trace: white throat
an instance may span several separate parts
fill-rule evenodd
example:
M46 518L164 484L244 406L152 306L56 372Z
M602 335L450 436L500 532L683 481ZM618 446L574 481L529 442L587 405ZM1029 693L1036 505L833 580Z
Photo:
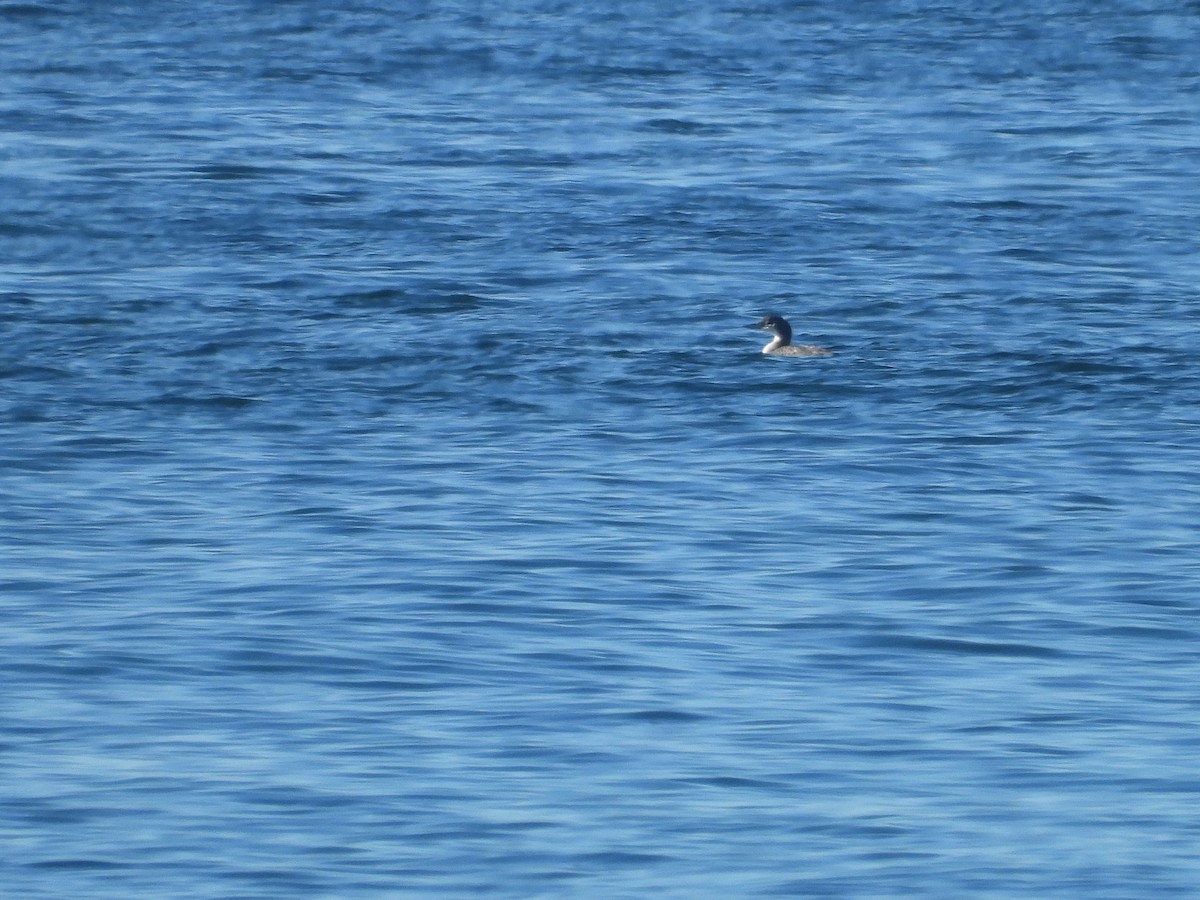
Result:
M762 352L765 354L773 352L784 345L783 339L779 336L775 336L770 342L763 347Z

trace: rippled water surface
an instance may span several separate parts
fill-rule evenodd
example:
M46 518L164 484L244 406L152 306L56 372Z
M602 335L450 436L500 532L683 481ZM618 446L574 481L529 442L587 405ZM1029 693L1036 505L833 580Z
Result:
M1200 5L1145 0L1093 3L737 2L578 5L554 3L70 3L0 2L0 612L0 892L17 897L581 896L1197 897L1200 787L1200 488L1200 303ZM781 312L829 358L763 358L753 320Z

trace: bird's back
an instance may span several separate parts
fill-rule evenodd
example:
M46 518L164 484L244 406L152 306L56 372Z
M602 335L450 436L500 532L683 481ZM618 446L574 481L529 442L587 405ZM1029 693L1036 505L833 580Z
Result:
M830 351L824 348L813 345L787 345L768 351L768 355L811 356L823 356L830 355Z

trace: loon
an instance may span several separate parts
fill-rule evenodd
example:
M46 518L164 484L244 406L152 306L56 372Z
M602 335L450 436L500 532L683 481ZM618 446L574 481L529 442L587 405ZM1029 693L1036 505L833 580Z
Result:
M779 315L768 315L763 318L753 327L773 331L774 337L762 350L762 354L800 356L821 356L830 355L830 350L814 345L791 345L792 329L789 323Z

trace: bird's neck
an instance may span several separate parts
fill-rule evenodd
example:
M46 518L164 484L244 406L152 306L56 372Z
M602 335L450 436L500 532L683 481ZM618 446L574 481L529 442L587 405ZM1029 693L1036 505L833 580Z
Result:
M763 347L762 353L772 353L781 347L786 345L787 343L782 336L776 335L770 342Z

